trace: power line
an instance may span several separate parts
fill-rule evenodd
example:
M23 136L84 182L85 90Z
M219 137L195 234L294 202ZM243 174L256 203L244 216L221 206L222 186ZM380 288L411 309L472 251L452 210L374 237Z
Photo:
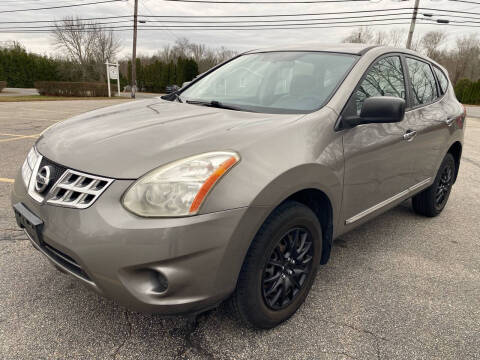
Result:
M195 28L189 28L177 29L175 30L190 31L251 31L274 30L292 30L330 28L355 28L362 25L360 24L353 24L349 25L339 25L319 26L297 27L287 27L265 28ZM451 26L458 27L479 28L480 26L473 25L453 24L424 23L420 22L416 25L432 25ZM0 30L0 33L47 33L50 31L42 30L9 31ZM372 24L372 26L380 26L403 25L409 24L411 22L394 22L390 23ZM143 28L139 27L139 30L166 31L165 27L147 28ZM115 28L110 30L118 32L127 31L131 31L131 26L126 28Z
M289 27L267 28L212 28L189 28L175 29L178 30L187 31L191 30L198 31L202 30L215 31L219 30L222 31L226 30L243 31L271 30L283 29L288 30L303 29L326 28L336 28L341 27L354 28L360 26L353 24L351 25L338 25L315 27ZM26 30L10 31L0 30L0 33L48 33L51 31L45 30ZM139 27L140 30L165 31L167 30L162 27L147 28ZM393 25L408 24L408 22L402 22L400 23L372 24L374 26L389 25ZM132 27L125 28L121 28L117 28L109 29L112 31L131 31ZM85 30L84 32L90 32Z
M476 15L480 15L480 13L465 11L449 10L443 9L431 8L419 7L419 10L437 11L441 12L456 13L465 14Z
M406 19L397 17L411 14L410 13L389 13L372 15L350 16L343 17L340 19L349 21L334 21L338 18L327 17L317 18L297 19L251 20L206 21L190 20L186 21L178 20L149 20L149 22L161 24L162 27L188 28L201 27L205 24L216 24L211 26L205 25L206 28L227 27L277 26L283 25L287 26L304 25L355 23L376 22L405 20ZM57 24L53 25L5 27L0 27L0 29L7 30L21 30L25 29L40 30L44 30L56 28ZM112 21L87 24L87 26L92 28L98 25L106 25L128 23L132 21L130 18L125 20ZM467 17L460 15L450 15L449 18L465 18L474 19L465 21L449 20L453 23L480 23L474 20L480 20L480 18ZM67 24L68 29L79 30L83 30L83 25L72 23ZM288 24L288 22L309 22L315 21L315 23L305 24ZM116 17L106 17L109 18L128 18L131 16L118 16ZM192 26L182 25L169 25L172 24L192 24ZM436 20L429 19L420 19L428 22ZM384 17L394 16L397 18L386 18ZM142 28L152 28L147 25ZM108 29L113 27L103 27L101 28ZM20 22L10 22L15 24ZM376 19L367 19L372 17ZM259 24L261 23L270 23L268 24ZM320 24L318 21L322 21ZM27 22L21 22L22 24Z
M448 1L459 2L473 4L480 5L480 2L469 1L465 0L450 0Z
M268 18L275 17L290 17L313 16L330 15L353 14L391 11L406 10L410 10L414 8L394 8L392 9L366 10L337 12L308 13L290 14L276 14L254 15L154 15L151 12L149 15L143 14L139 14L138 17L157 18L185 18L189 19L194 18L257 18L264 17ZM84 21L99 20L123 18L133 18L133 15L123 15L119 16L100 17L86 18L80 18L77 20ZM60 20L31 20L27 21L2 21L2 23L18 24L25 23L42 23L57 22Z
M271 0L263 1L239 1L235 0L231 1L215 0L165 0L163 1L176 2L201 3L205 3L228 4L286 4L292 4L315 3L328 3L351 2L367 2L371 0L298 0L276 1L269 1Z
M182 23L215 24L228 23L226 24L235 23L251 23L255 22L270 23L281 22L304 21L334 20L337 18L328 17L326 18L318 18L296 19L286 19L264 20L227 20L219 21L221 20L209 21L187 20L150 20L147 22L170 23ZM341 19L354 19L375 18L389 16L396 16L411 15L411 13L392 13L371 15L351 16L342 17ZM476 20L480 20L480 17L471 17L459 15L450 15L449 18L471 19ZM430 19L424 19L420 19L421 20L432 20ZM434 14L433 14L435 16L439 16Z
M77 24L73 23L64 25L65 24L54 25L32 26L28 26L6 27L0 27L0 29L50 29L52 30L57 28L69 30L81 30L85 28L94 30L97 25L105 25L125 23L132 23L134 20L119 20L121 21L102 22L98 23L86 24ZM102 26L101 29L106 29L107 27Z
M361 10L353 11L333 12L311 13L287 14L274 14L252 15L149 15L149 17L162 18L241 18L276 17L284 17L307 16L334 15L350 14L367 13L373 13L389 11L406 10L411 10L414 8L410 8L405 8L382 9L374 10Z
M194 23L199 24L219 24L242 23L279 23L297 21L312 21L335 20L337 19L329 17L331 18L318 18L296 19L287 19L265 20L240 20L208 21L186 20L148 20L149 23L159 23L164 24L161 26L171 26L165 24L190 24ZM69 29L83 26L82 24L70 23L66 25L61 23L58 25L26 26L22 26L14 27L19 29L28 28L55 28L58 26L67 26ZM375 18L389 16L397 16L408 15L411 13L402 13L392 14L388 13L386 14L356 16L352 16L342 17L342 19L361 19L374 17ZM131 18L126 20L103 22L88 24L86 26L104 25L128 22L133 22ZM1 24L12 24L8 22L4 22ZM16 24L18 22L12 22Z
M335 15L350 14L373 13L392 11L411 10L414 8L407 7L402 8L395 8L372 10L345 11L339 12L306 13L288 14L273 14L251 15L153 15L153 13L147 14L139 14L140 17L155 18L162 18L169 19L173 18L182 19L189 19L226 18L224 19L233 18L261 18L284 17L295 17L314 16ZM419 7L419 10L423 10L458 14L479 15L480 17L480 12L474 12L450 10ZM133 15L120 15L118 16L99 17L83 18L79 18L80 21L105 20L108 19L133 18ZM30 20L28 21L2 21L2 24L42 23L58 22L60 20ZM460 17L462 16L452 15L448 16ZM381 16L385 14L377 14ZM438 16L442 16L442 14L438 14ZM462 17L463 18L469 18L467 17Z
M403 18L389 18L379 19L357 20L338 21L328 22L322 22L300 23L287 24L288 26L307 25L318 25L341 24L346 24L357 23L359 24L375 22L395 21L402 20L409 20L409 17L405 17ZM168 27L173 28L196 28L200 27L208 29L209 28L216 28L220 27L225 28L237 28L260 27L273 27L278 26L284 24L246 24L244 25L176 25L172 25ZM8 28L0 27L0 29L4 30L9 29L45 29L54 27L56 26L44 26L30 27L12 27ZM147 29L160 27L162 26L156 25L141 25L141 29ZM118 26L104 27L105 30L119 28L127 26L125 25ZM75 29L75 25L67 27L70 28ZM80 30L84 30L80 27L76 28ZM336 20L334 19L325 19L328 20Z
M328 21L321 23L311 23L315 24L356 23L389 21L394 20L403 20L408 18L394 18L382 19L350 21L328 22L330 20L337 20L333 18L310 18L308 19L295 19L273 20L251 20L229 21L185 21L169 20L165 21L153 20L149 20L149 22L162 24L156 26L165 27L168 32L170 27L176 28L191 27L198 27L203 26L200 24L218 24L215 26L204 26L213 28L223 26L234 27L238 25L229 26L223 24L245 24L238 27L261 26L297 25L309 25L307 24L287 24L290 22L299 21L297 22L318 21ZM44 25L42 26L28 26L6 27L0 27L0 30L16 30L25 29L42 30L53 29L57 28L57 25ZM116 21L95 23L86 26L92 28L98 25L105 25L126 23L130 23L134 20L122 20ZM393 14L369 15L362 17L344 17L341 19L356 19L360 18L384 16L401 15L410 15L405 13L403 14ZM66 25L71 30L81 30L85 27L82 25L76 25L77 24ZM465 24L469 23L480 24L480 21L475 21L470 20L466 21L459 21L451 20L450 23L461 23ZM436 20L428 19L417 19L429 22L434 22ZM172 24L196 24L191 26L181 25L169 25ZM110 27L102 26L102 29L108 30ZM259 24L261 23L275 23L273 24ZM473 19L480 20L480 18L473 18ZM143 27L148 28L148 25ZM176 40L178 38L174 36Z
M180 39L171 31L170 30L167 26L165 26L170 36L176 40ZM148 14L149 12L152 16L153 14L149 7L147 6L145 1L140 4L147 10ZM146 17L151 21L149 16ZM155 21L154 19L153 21Z
M182 25L168 25L169 28L206 28L237 28L260 27L293 26L318 25L347 24L355 23L359 25L366 23L405 20L409 20L411 17L396 17L368 19L363 19L366 17L377 17L380 15L372 15L363 17L345 17L339 21L334 18L321 18L297 19L275 20L267 20L227 21L188 21L190 22L172 20L164 21L157 21L164 25L141 25L141 29L149 29L159 27L165 27L165 22ZM44 25L40 26L1 27L0 30L18 30L22 29L45 30L58 27L55 25ZM119 23L131 22L131 20L123 20L110 22L94 24L90 26L92 30L98 25L104 24L107 25ZM450 20L450 23L465 24L471 23L480 24L480 21L471 21L473 20L462 21ZM83 26L73 23L67 26L68 29L77 30L85 30ZM113 26L101 27L106 30L124 27L128 25L121 25L117 26ZM427 18L428 19L417 19L428 23L435 23L435 20ZM383 14L383 16L402 16L410 14ZM293 21L310 21L310 23L284 23ZM213 25L202 25L204 24L215 24ZM233 25L229 24L236 23Z
M0 13L5 13L24 12L29 11L46 10L53 9L66 8L83 6L90 5L94 5L98 4L115 2L124 1L122 0L103 0L105 1L100 1L85 3L67 5L63 5L46 7L37 8L23 9L5 10L1 10Z
M15 24L34 23L56 23L62 21L62 20L31 20L27 21L1 21L2 24ZM73 19L75 20L82 21L103 20L109 19L128 18L132 18L133 20L133 15L127 15L123 16L119 16L101 17L87 18L83 18Z
M238 25L226 26L227 25L215 26L200 26L196 25L192 26L171 26L178 30L232 30L263 30L288 29L292 30L299 29L331 28L344 27L355 27L362 26L365 21L349 21L345 22L318 23L296 24L285 24L261 25L255 24L242 26ZM13 28L10 30L0 28L0 32L23 33L46 33L50 30L40 29L22 30ZM479 25L473 25L462 23L450 24L441 24L430 22L420 22L417 24L440 25L455 26L475 28L480 27ZM133 26L111 26L103 29L114 31L130 31ZM138 30L167 30L162 26L141 26ZM370 24L374 26L409 24L407 22L390 22L388 23L382 23ZM403 19L380 19L377 21L391 21L408 20L409 18ZM78 31L85 32L94 31L87 29L78 30ZM367 22L371 22L374 20L370 20ZM425 21L423 18L421 21Z
M347 11L339 12L306 13L294 14L274 14L252 15L151 15L138 15L143 16L158 18L247 18L270 17L293 17L300 16L335 15L348 14L371 13L375 13L389 11L409 10L413 10L413 7L406 7L404 8L392 8L388 9L368 10ZM419 6L419 10L424 10L444 12L465 14L476 15L480 15L480 13L472 12L449 10L429 8L420 8Z

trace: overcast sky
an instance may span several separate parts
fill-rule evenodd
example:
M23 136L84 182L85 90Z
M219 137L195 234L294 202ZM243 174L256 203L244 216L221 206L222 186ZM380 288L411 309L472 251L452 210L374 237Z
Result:
M174 42L176 38L186 37L193 42L202 43L212 47L225 46L239 51L273 45L297 43L302 41L339 42L353 29L344 28L253 31L185 31L169 28L163 31L141 30L138 36L138 54L151 54L166 44ZM142 19L149 20L148 15L253 15L276 14L316 13L409 7L413 7L414 0L400 1L387 0L353 3L319 4L198 4L183 2L170 2L159 0L139 0L139 14L146 15ZM66 16L77 16L81 18L123 15L133 14L133 0L96 5L29 12L1 13L1 11L87 2L95 0L0 0L0 24L4 21L20 21L60 19ZM0 33L0 42L15 40L19 41L30 51L45 54L53 54L52 37L48 34L10 34ZM478 5L444 0L421 0L420 6L428 8L480 12L480 1ZM479 33L480 28L471 28L420 24L416 28L416 34L420 35L426 31L444 29L449 35L450 44L457 35L475 32ZM116 32L123 44L122 57L131 53L132 31ZM376 29L389 30L394 26L371 26ZM408 30L409 24L396 26ZM447 14L441 18L448 18Z

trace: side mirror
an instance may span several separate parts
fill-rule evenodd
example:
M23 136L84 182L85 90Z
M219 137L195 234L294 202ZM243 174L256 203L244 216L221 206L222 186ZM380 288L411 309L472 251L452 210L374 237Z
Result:
M405 100L397 97L380 96L378 97L374 97L366 98L361 109L360 116L352 116L343 118L342 121L344 127L349 128L362 124L375 123L393 123L402 121L405 113Z

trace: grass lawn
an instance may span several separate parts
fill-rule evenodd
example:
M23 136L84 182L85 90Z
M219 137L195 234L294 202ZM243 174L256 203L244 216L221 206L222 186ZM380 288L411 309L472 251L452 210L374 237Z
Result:
M112 98L106 97L65 97L53 96L31 95L24 96L0 96L0 102L14 102L37 101L54 101L77 100L131 100L127 97L110 97Z

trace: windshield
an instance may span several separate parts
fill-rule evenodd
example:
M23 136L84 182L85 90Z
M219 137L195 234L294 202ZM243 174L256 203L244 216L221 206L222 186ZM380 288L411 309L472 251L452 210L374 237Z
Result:
M358 58L356 55L320 52L269 52L248 54L238 57L202 78L181 93L181 100L197 104L222 106L240 110L269 113L306 113L314 111L322 107L339 85Z

